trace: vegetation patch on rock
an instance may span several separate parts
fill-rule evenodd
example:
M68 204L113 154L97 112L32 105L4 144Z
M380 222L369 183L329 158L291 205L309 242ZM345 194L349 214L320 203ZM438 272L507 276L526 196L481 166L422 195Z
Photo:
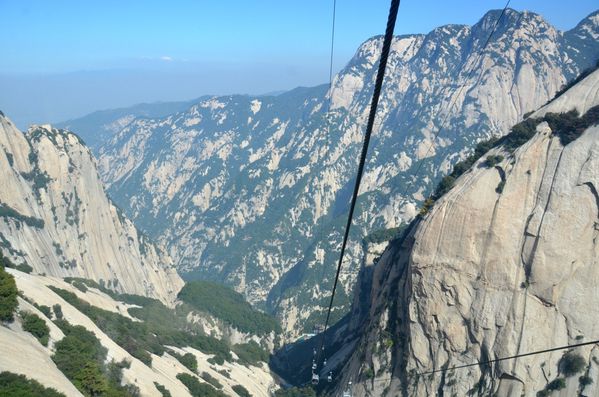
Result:
M135 397L139 395L139 390L133 385L121 386L121 370L128 365L124 363L113 363L105 364L107 351L93 333L80 326L74 326L63 320L57 320L56 323L66 336L55 344L55 352L52 358L56 365L82 394L89 396Z
M241 331L258 335L264 335L273 331L280 332L281 330L280 326L274 317L259 311L255 309L246 301L242 295L226 287L215 283L204 281L193 281L187 283L179 293L178 298L187 303L192 307L197 310L208 313L222 320Z
M0 322L12 322L14 319L14 312L18 305L17 296L18 292L14 278L12 275L5 271L4 267L0 267Z
M190 393L193 397L226 397L226 394L213 388L212 386L206 383L200 383L198 379L191 375L185 373L181 373L176 376L188 389Z
M33 313L23 311L20 314L22 321L22 326L23 330L28 332L35 336L38 340L43 346L47 346L49 339L49 328L44 320L35 314Z
M0 396L37 397L41 396L48 397L65 397L65 395L52 388L45 387L34 379L28 379L25 375L20 375L5 371L0 373Z

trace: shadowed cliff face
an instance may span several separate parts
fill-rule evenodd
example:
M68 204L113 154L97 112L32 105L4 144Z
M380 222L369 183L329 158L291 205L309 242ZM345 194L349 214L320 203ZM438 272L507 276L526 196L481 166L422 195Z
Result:
M593 340L599 338L599 295L596 287L599 276L597 239L599 226L599 203L597 193L599 170L599 119L579 131L582 135L564 146L556 134L559 124L540 122L532 139L511 153L500 146L483 156L424 217L415 221L406 237L391 243L376 266L370 270L372 282L361 286L358 293L367 297L367 306L354 304L354 316L344 334L344 344L357 346L349 355L341 350L333 360L348 363L336 370L340 373L339 390L352 380L356 396L403 395L415 396L444 395L536 396L542 390L555 396L598 395L599 348L594 345L573 349L568 354L584 363L574 374L568 372L564 350L490 364L423 375L417 375L429 371ZM575 109L582 115L599 103L599 70L595 72L530 117L540 118L550 113L564 113ZM488 155L501 155L505 158L492 168L484 164ZM563 383L564 389L551 394L549 382ZM586 385L580 376L589 376L594 382Z
M99 169L112 197L142 229L165 244L182 274L229 283L251 300L278 314L291 335L323 317L322 302L331 281L359 150L369 108L382 38L376 36L361 45L353 59L335 78L331 87L300 88L274 97L227 96L202 100L184 111L157 118L128 118L119 113L113 138L99 149ZM598 22L595 14L567 33L558 31L537 14L508 10L483 55L478 56L500 12L492 10L473 26L450 25L437 28L426 35L397 36L393 42L369 158L348 253L349 262L358 264L364 254L360 240L374 230L396 226L413 218L415 210L434 185L479 139L502 135L526 113L546 103L563 84L594 62L599 52L597 42ZM349 266L341 277L342 294L336 304L347 310L358 266ZM417 177L412 176L419 158L427 161ZM442 134L438 140L433 135L443 126ZM330 98L332 111L327 118Z
M0 246L4 255L8 257L17 265L24 263L32 267L34 273L62 277L71 276L92 279L113 290L157 298L171 305L183 283L173 266L171 259L144 236L133 225L107 197L90 151L77 136L69 132L45 126L32 127L27 133L22 133L3 115L0 119L0 203Z

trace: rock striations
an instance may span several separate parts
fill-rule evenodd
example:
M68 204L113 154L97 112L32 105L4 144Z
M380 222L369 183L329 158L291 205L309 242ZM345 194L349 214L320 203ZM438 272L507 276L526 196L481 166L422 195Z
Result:
M181 112L164 117L132 119L99 149L99 170L115 202L151 236L164 243L180 271L191 276L226 282L245 294L249 300L279 314L291 334L322 320L322 299L331 284L345 215L370 101L382 38L376 37L363 43L347 66L335 77L332 87L301 88L276 96L233 96L208 98ZM370 231L398 226L411 218L434 184L457 161L467 155L476 140L503 135L526 114L547 102L563 84L596 62L599 50L596 38L599 33L598 13L591 15L570 31L560 32L535 13L507 10L483 55L478 55L500 12L491 10L475 26L444 25L425 35L404 35L394 39L360 200L348 256L356 265L364 254L360 240ZM358 266L349 266L342 276L342 290L337 305L347 307ZM428 158L418 175L414 176L419 159Z
M580 136L565 145L545 121L537 125L535 136L512 153L500 145L489 153L505 157L493 167L484 164L485 157L481 158L427 214L416 220L404 238L391 243L376 266L363 270L363 278L373 281L361 284L353 311L354 315L335 343L352 347L350 353L341 348L331 361L344 363L338 388L344 390L349 380L354 382L354 396L429 396L434 395L519 396L599 396L599 346L593 345L429 374L430 371L599 339L598 307L599 251L597 244L599 225L599 121L595 113L594 122L584 128ZM582 115L599 103L599 69L559 97L530 116L538 119L549 112L562 113L576 109Z
M67 131L54 129L49 126L35 126L25 133L21 132L3 115L0 119L0 206L0 246L4 255L10 258L16 265L25 264L32 267L34 273L62 277L80 277L90 279L116 291L157 298L172 305L183 283L169 257L138 230L107 197L90 151L77 136Z

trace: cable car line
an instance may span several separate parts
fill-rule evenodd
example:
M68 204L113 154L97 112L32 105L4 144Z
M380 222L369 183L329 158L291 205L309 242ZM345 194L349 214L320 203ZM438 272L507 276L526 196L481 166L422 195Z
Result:
M593 340L574 344L555 347L529 352L483 361L478 361L473 363L454 366L452 367L435 369L422 372L410 373L406 374L408 378L417 378L421 376L444 372L454 371L459 369L490 364L519 358L569 349L596 344L599 344L599 340ZM371 380L368 383L389 382L394 378L389 378L385 379Z
M331 126L331 118L330 116L332 104L333 70L334 49L335 33L336 11L336 0L333 0L332 24L330 48L329 71L329 85L328 89L329 93L329 97L327 110L325 114L326 119L325 123L326 129L325 134L326 144L324 147L328 148L328 142ZM315 249L318 250L318 241L323 245L325 223L323 218L323 221L319 221L320 225L318 228L318 239L315 244ZM324 265L325 259L323 255L321 274L319 280L324 280L326 270L326 266ZM323 185L323 197L326 186L327 185ZM324 213L319 216L324 218ZM320 291L320 284L319 286L319 293Z
M599 340L591 341L557 347L550 348L542 350L524 353L506 357L502 357L490 360L484 361L479 361L474 363L461 365L456 366L444 369L439 369L418 373L418 375L425 375L432 374L440 372L452 371L458 369L489 364L502 361L508 360L540 354L573 348L595 344L599 344Z
M342 244L325 322L315 360L313 360L312 373L312 385L318 384L319 378L317 368L324 350L325 336L329 323L341 269L354 213L371 137L385 72L400 2L399 0L391 0L391 4L375 84L371 105L353 192ZM505 5L493 26L464 82L452 99L447 112L434 136L424 157L420 159L416 171L411 175L416 177L422 168L423 162L427 157L435 142L438 138L446 123L458 97L462 94L463 90L475 71L474 66L479 63L511 1L507 0ZM331 39L331 49L329 69L329 88L330 92L329 105L327 112L327 133L330 127L330 111L332 103L333 59L335 24L336 0L334 0L333 9L333 17ZM476 363L445 369L439 369L418 374L421 375L482 364L484 363ZM516 358L519 356L512 356L488 361L488 363ZM526 355L539 354L546 351L527 353ZM407 190L407 183L402 195L404 197ZM328 378L332 377L330 371ZM575 347L583 344L570 346ZM587 342L591 344L595 342Z
M338 282L348 238L364 168L367 153L379 100L387 62L389 54L400 1L398 0L391 0L391 4L380 58L370 110L359 163L347 221L335 277L326 317L326 319L321 338L320 347L317 353L317 363L320 362L321 355L324 348L325 334L330 320L330 316Z

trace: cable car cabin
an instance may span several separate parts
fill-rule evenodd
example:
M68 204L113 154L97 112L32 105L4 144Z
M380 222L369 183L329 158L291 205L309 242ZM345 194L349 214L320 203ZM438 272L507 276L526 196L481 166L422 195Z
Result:
M311 383L314 385L318 385L319 383L319 375L315 373L314 374L313 372L312 377Z
M348 388L344 391L342 397L352 397L351 392L351 382L348 383Z

